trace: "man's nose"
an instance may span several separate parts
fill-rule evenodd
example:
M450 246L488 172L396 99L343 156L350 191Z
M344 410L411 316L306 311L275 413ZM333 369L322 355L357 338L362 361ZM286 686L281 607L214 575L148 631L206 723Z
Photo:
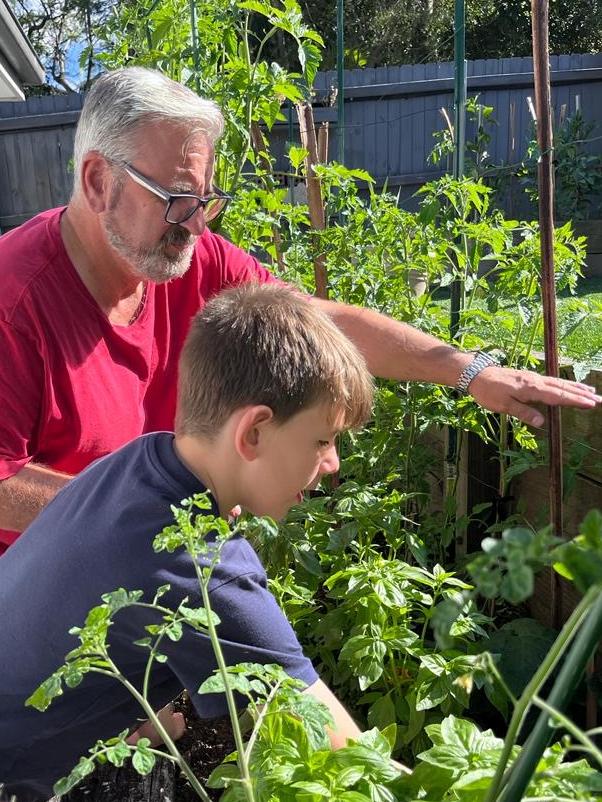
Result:
M199 209L187 220L179 224L179 225L187 230L193 235L198 236L202 234L206 227L206 223L203 210L200 206Z
M333 444L323 456L322 462L320 468L320 472L325 475L334 473L338 471L340 466L339 456L337 452L336 445Z

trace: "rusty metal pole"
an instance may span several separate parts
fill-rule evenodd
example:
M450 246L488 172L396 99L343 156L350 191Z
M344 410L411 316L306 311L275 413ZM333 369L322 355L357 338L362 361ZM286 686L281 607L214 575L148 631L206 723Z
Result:
M540 240L542 273L541 278L543 311L546 375L559 377L553 237L554 233L553 139L550 80L548 26L549 20L549 0L532 0L532 18L533 52L537 137L540 154L538 166ZM549 479L550 519L555 535L563 537L562 467L561 417L559 407L548 407ZM559 625L558 585L555 572L552 572L551 587L551 608L555 626Z

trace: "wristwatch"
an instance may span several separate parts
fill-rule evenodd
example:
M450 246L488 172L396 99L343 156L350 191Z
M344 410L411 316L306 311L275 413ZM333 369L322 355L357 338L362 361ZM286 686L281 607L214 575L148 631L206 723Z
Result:
M492 366L499 366L499 362L489 354L479 350L474 356L472 360L463 370L459 377L458 381L455 386L455 390L464 396L469 394L468 389L474 378L486 368Z

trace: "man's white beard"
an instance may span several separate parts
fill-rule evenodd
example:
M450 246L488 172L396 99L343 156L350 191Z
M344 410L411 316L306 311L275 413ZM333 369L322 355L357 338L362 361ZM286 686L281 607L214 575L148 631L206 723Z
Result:
M117 228L112 219L108 216L105 225L108 241L118 254L130 264L132 272L144 279L157 283L164 283L184 275L190 266L196 238L191 236L187 230L177 226L171 227L156 247L151 249L137 248ZM186 241L191 238L191 245L174 256L167 255L167 246L173 242L180 243Z

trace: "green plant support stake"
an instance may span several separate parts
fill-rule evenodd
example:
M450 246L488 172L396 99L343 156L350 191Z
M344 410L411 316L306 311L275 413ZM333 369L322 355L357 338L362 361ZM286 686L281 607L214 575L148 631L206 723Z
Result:
M549 695L548 704L559 711L563 712L571 699L590 659L602 636L602 589L598 595L568 654ZM504 802L520 802L530 781L539 761L553 734L553 729L550 725L550 714L542 711L538 718L533 730L516 761L510 770L508 781L499 798Z

